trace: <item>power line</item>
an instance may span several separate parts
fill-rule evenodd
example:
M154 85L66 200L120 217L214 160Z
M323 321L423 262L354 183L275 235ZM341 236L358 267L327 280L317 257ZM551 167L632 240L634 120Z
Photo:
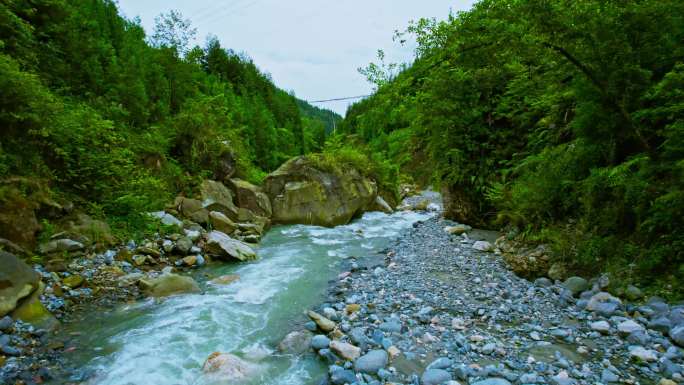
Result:
M331 99L312 101L308 101L308 103L319 103L335 101L341 101L346 100L357 99L367 97L372 95L359 95L361 96L357 96L338 98Z
M232 13L236 15L240 12L244 11L260 2L262 0L255 0L249 3L246 2L234 4L236 6L222 10L213 15L211 15L202 22L205 25L211 25L216 22L220 21L227 17Z

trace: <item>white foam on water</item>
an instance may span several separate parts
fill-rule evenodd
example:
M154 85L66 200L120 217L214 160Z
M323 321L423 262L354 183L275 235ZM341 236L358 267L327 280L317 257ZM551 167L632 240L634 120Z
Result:
M274 228L264 239L257 250L260 259L253 263L238 265L228 272L240 275L239 280L229 285L206 285L206 293L176 296L159 301L147 301L123 307L116 313L121 320L118 324L98 326L106 330L113 327L122 329L105 341L106 348L94 353L100 357L90 357L88 367L97 371L99 375L88 382L94 385L209 385L202 373L201 368L208 355L215 351L237 353L246 359L264 366L264 371L247 384L300 385L313 383L325 370L315 357L301 359L272 355L273 339L282 337L290 331L293 323L291 319L316 303L316 293L306 292L314 289L324 293L328 277L336 275L335 266L343 256L355 256L360 258L384 247L389 240L417 221L426 219L435 214L403 212L393 214L367 213L360 219L348 225L329 228L300 225ZM97 325L88 325L88 329L97 334ZM131 319L122 316L121 312L130 312ZM280 315L284 310L288 310L287 316ZM225 268L216 274L227 273Z
M314 244L321 245L335 245L344 244L345 242L346 241L335 239L314 238L311 238L311 240Z

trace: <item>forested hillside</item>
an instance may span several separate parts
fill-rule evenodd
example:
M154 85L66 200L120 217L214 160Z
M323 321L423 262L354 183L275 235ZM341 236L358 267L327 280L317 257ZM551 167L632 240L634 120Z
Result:
M571 270L594 274L605 269L625 281L637 282L681 297L684 277L684 36L684 2L667 0L593 1L484 0L476 4L472 10L452 15L445 21L419 20L406 31L416 36L419 46L414 64L395 76L374 65L364 71L378 86L377 94L352 106L339 131L365 143L420 182L440 186L446 194L448 216L473 225L510 228L510 236L552 245L555 259Z
M0 2L0 181L0 202L8 215L28 205L70 202L95 215L109 218L125 227L133 226L138 213L160 208L177 193L193 189L199 180L209 177L219 180L235 171L238 177L256 182L290 157L322 149L326 127L340 116L315 108L280 89L248 57L221 46L216 38L208 38L205 47L189 47L194 31L187 20L175 11L162 15L153 34L146 35L138 20L128 20L120 16L116 3L108 0L11 0Z

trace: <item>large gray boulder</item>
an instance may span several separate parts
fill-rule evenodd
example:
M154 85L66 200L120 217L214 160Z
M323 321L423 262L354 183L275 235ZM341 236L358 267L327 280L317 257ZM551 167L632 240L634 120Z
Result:
M222 213L232 220L237 220L238 216L238 209L233 200L233 193L224 185L220 182L211 180L204 180L200 186L200 193L203 207L210 211L217 211Z
M217 231L212 231L207 235L207 239L205 249L211 255L221 258L233 258L242 261L256 260L257 258L255 251L245 243L230 237L224 233Z
M247 209L260 216L270 218L272 214L272 209L269 197L258 187L246 181L235 178L236 179L231 179L229 185L235 194L235 198L238 207Z
M34 292L39 286L40 276L25 263L12 254L0 250L0 317L4 316L16 308L19 301Z
M306 157L296 157L283 164L280 168L267 176L264 183L264 192L270 197L273 212L272 219L274 223L297 224L309 224L325 226L334 226L347 223L354 217L364 212L374 202L377 195L377 187L374 181L362 176L359 171L349 168L342 170L321 170L317 163Z

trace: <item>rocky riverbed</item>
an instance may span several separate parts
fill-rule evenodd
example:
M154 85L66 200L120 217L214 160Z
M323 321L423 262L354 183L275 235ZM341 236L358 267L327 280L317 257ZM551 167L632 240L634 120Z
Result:
M546 278L530 282L510 272L495 241L497 235L438 218L441 207L438 194L426 193L406 199L399 208L408 212L391 214L372 213L349 225L330 229L308 226L277 227L257 251L262 260L242 265L207 264L213 258L252 261L255 257L246 244L191 223L181 231L71 259L65 266L33 266L42 284L35 299L67 327L38 326L5 317L0 320L0 384L85 383L128 384L175 379L187 383L205 383L288 384L413 384L417 385L598 384L678 384L683 382L684 306L669 304L658 298L644 299L635 287L625 293L633 302L616 298L603 290L609 285L605 277L589 281L576 277L554 282ZM160 213L160 220L176 220L171 214ZM338 277L330 281L327 296L324 287L331 274ZM325 296L325 303L311 307Z
M637 303L626 303L601 290L606 286L605 278L588 282L576 277L563 282L541 279L531 282L518 277L509 271L492 242L471 238L464 232L468 228L436 217L416 224L385 252L385 257L368 264L352 263L332 282L327 302L309 314L312 320L311 329L318 329L311 344L321 360L327 363L330 374L320 384L376 384L385 383L434 385L443 384L503 385L514 384L653 384L668 385L682 383L684 306L670 306L657 297Z

